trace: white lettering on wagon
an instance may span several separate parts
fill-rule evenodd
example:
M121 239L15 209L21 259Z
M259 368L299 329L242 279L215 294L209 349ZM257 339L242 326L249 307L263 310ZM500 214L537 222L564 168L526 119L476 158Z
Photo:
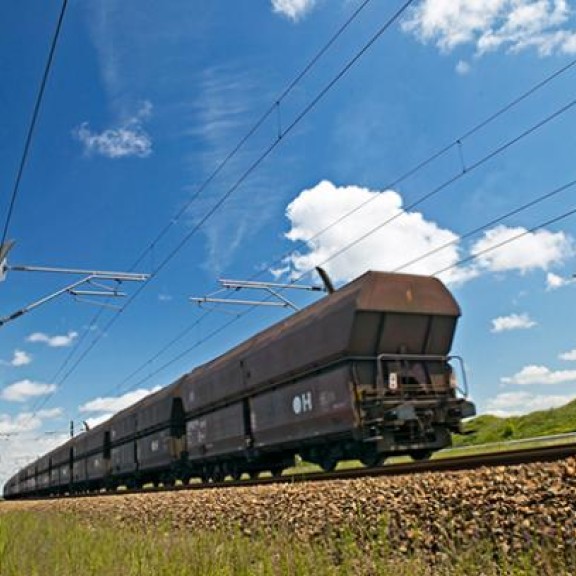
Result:
M313 410L312 396L312 392L304 392L293 397L292 403L292 407L294 414L299 415L303 413L309 412Z

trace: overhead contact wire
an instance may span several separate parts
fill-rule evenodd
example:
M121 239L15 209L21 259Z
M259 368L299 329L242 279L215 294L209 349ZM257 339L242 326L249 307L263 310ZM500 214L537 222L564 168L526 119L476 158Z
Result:
M474 236L483 231L505 220L545 201L575 186L576 180L573 180L567 183L512 210L476 228L449 242L443 244L407 262L392 271L399 272L418 262L422 261L439 252L449 247L457 244L462 240Z
M471 165L466 172L461 172L449 179L429 193L421 197L404 210L400 211L395 215L352 242L320 263L321 267L365 239L386 225L405 214L407 210L413 208L483 165L490 160L497 156L569 110L576 105L576 98L569 103L522 132L517 136L511 139ZM130 390L141 384L182 358L215 335L221 332L225 328L219 328L207 337L198 342L161 366L152 374L138 381L127 390ZM545 195L542 199L530 202L522 209L525 209L574 185L576 181L567 184ZM254 310L255 305L223 326L227 327ZM315 270L315 267L302 273L291 281L296 282ZM521 210L511 211L511 215Z
M102 333L106 333L115 323L123 312L130 305L158 274L174 257L200 228L224 203L262 162L267 158L283 139L277 139L264 152L243 174L236 182L218 201L184 239L169 254L156 268L151 274L149 279L138 287L126 303L112 318L106 325ZM294 128L318 103L326 94L332 88L385 32L398 20L405 11L415 0L407 0L370 39L364 46L346 65L337 75L288 127L284 133L284 136L291 132ZM61 386L75 370L100 340L102 336L98 336L84 351L60 380L58 385ZM349 21L350 23L369 2L365 1L353 14ZM338 37L349 24L346 23L337 33ZM266 117L274 110L274 106L272 106ZM51 398L49 395L43 405ZM157 240L152 243L151 247L155 245ZM294 86L288 88L289 92ZM309 65L308 70L313 66Z
M413 209L439 193L443 190L486 163L506 150L568 111L576 105L576 98L566 105L507 142L469 166L466 171L460 172L443 183L428 193L422 196L397 213L331 255L318 265L322 266L344 253L387 225L401 217L408 211ZM312 271L311 270L302 274L299 278L301 278Z
M63 0L55 32L52 39L48 57L44 70L39 89L36 98L31 120L28 129L24 147L11 195L9 206L3 229L0 245L2 245L6 242L17 198L20 191L20 186L29 154L46 87L53 62L68 3L68 0Z
M135 262L131 268L134 268L145 258L147 254L167 233L181 218L200 195L228 164L265 122L273 112L277 112L282 102L311 70L359 15L362 11L372 0L364 0L332 36L329 40L316 54L303 69L274 101L244 136L219 164L180 211L169 222Z
M488 125L509 111L576 65L576 58L545 78L467 131L451 143L445 146L414 166L384 187L391 189L418 172L445 154L466 139L471 137ZM207 314L196 320L152 357L142 364L123 380L116 388L120 388L131 379L184 337L205 318ZM309 242L314 240L376 199L374 196L355 207L306 240ZM418 261L450 245L446 244L416 259ZM282 263L285 258L289 256L289 251L273 262L271 266ZM262 275L261 271L250 277L254 279ZM398 271L413 263L410 262L397 270Z
M432 276L436 276L474 260L485 254L493 251L546 227L556 223L576 214L576 207L570 210L537 225L513 236L496 244L486 248L460 260L453 264L437 271Z
M215 169L203 183L192 197L177 213L160 232L156 237L131 266L129 270L134 270L190 208L200 195L215 179L243 147L246 143L258 130L281 103L313 68L372 0L364 0L308 63L303 69L288 85L245 135L218 165ZM66 359L57 374L63 370L77 352L85 339L86 331ZM188 332L200 322L196 322L186 330L181 337ZM92 321L91 326L95 323L100 315L97 313Z
M436 276L474 260L487 253L493 251L513 242L531 233L576 214L576 207L554 218L539 224L512 237L478 252L436 272L431 275ZM155 371L138 381L135 385L127 389L130 390L146 382L187 355L210 339L224 331L241 318L236 317L218 328L156 369ZM576 179L549 193L510 212L492 221L465 234L462 238L471 236L488 227L539 203L551 197L576 185ZM453 243L449 243L431 252L435 252L446 247ZM241 316L246 315L257 307L253 306ZM403 269L406 265L399 268L395 271ZM427 253L423 258L431 254Z

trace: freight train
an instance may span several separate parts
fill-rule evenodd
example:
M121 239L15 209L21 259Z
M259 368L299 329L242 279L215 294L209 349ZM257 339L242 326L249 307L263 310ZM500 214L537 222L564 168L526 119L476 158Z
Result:
M451 432L459 432L462 419L474 415L475 407L467 398L463 365L461 385L453 365L462 361L449 355L460 310L447 288L437 278L371 271L241 344L221 356L186 373L175 382L117 414L104 423L77 436L20 470L4 485L4 498L51 496L163 484L167 486L197 478L204 482L220 482L227 478L256 477L263 471L278 475L294 464L296 455L330 472L340 460L357 459L367 466L380 465L388 456L408 454L418 461L451 444Z

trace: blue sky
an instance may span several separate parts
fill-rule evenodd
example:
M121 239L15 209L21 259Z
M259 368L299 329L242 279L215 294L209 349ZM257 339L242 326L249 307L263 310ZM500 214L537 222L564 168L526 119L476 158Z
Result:
M143 287L125 284L129 304L121 314L63 297L3 326L0 357L0 453L0 476L6 474L65 438L69 421L94 423L290 313L279 309L259 309L235 319L230 310L205 312L187 300L218 290L217 278L317 281L306 272L322 263L339 285L371 268L442 275L464 311L453 351L465 357L472 396L481 413L513 414L560 405L576 396L576 339L573 328L575 216L563 216L575 208L575 107L576 3L559 0L416 0L356 59L362 49L405 3L370 0L309 72L285 95L285 90L362 2L347 0L276 0L259 2L115 0L92 2L70 0L9 230L16 243L8 264L158 273ZM39 4L26 1L2 6L0 21L0 190L0 214L4 222L34 103L61 3L51 0ZM76 279L71 277L11 271L2 285L2 317ZM208 184L207 179L269 109L272 113ZM563 72L475 132L470 131L564 67ZM509 212L563 187L548 199L497 222ZM289 293L300 306L313 301L313 293ZM447 146L446 152L406 178L400 178Z

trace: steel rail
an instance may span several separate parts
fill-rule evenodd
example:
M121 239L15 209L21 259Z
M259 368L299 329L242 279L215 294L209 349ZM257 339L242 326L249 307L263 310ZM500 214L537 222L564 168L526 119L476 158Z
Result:
M267 477L263 478L202 483L198 482L173 486L147 487L140 489L123 489L108 491L97 491L86 493L67 494L59 496L32 496L21 500L41 500L63 498L80 498L104 496L122 496L136 494L152 494L165 492L263 486L267 485L346 480L431 473L470 471L483 467L515 466L540 462L552 462L576 456L576 443L568 444L494 452L437 459L384 465L370 468L360 467L328 472L306 472L289 474L279 477Z

